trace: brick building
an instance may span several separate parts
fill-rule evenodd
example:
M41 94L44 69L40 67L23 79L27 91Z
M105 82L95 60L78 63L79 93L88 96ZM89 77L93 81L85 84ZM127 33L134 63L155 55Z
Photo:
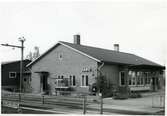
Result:
M107 86L123 87L128 86L131 91L144 91L157 90L161 88L161 84L163 79L163 72L165 67L136 55L122 52L119 51L119 44L114 45L114 50L110 50L99 48L82 45L80 43L80 36L75 34L74 39L74 43L63 42L61 41L59 42L43 54L38 58L26 66L31 70L31 84L33 93L42 93L46 91L50 91L53 95L58 90L65 90L71 88L76 92L90 92L90 87L95 83L100 71L103 76L104 74L107 79Z

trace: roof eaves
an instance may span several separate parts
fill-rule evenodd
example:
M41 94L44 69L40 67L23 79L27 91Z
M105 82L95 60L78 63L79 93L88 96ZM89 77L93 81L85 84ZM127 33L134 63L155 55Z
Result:
M74 48L68 45L63 43L64 42L59 41L58 43L59 43L65 46L66 47L67 47L77 52L90 58L98 62L100 62L102 61L89 55L85 53Z

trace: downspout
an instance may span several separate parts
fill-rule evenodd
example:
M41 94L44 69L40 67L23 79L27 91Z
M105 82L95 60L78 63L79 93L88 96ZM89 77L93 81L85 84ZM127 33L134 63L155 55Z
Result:
M100 98L100 114L103 114L103 95L101 90L99 94ZM100 61L103 63L97 68L97 71L101 72L100 73L100 78L102 73L101 70L101 69L104 65L104 62Z
M102 62L102 63L98 68L99 72L100 70L104 65L104 62Z
M98 72L100 73L100 77L102 73L101 70L101 69L104 65L104 62L101 61L102 64L97 68L97 78L98 76Z

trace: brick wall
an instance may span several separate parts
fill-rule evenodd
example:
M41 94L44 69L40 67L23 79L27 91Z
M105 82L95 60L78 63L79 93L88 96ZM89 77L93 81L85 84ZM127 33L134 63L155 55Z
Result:
M63 75L64 77L68 77L71 75L75 75L76 79L76 87L73 88L77 90L75 91L88 91L89 88L87 87L81 87L81 79L82 75L88 75L89 79L89 84L90 84L94 83L95 79L95 78L97 75L96 68L97 70L97 62L87 57L72 50L68 48L63 46L64 45L59 45L58 47L54 49L48 54L33 65L32 66L31 70L32 74L32 79L31 83L32 87L32 91L35 93L39 93L40 91L40 77L38 73L34 73L37 71L45 71L49 72L48 83L53 94L55 91L55 82L57 77ZM87 72L82 72L84 68L91 69L91 71Z

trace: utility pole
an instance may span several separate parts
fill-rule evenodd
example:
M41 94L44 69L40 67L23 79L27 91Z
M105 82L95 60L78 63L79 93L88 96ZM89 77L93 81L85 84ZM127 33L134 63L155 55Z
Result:
M20 94L22 91L22 85L23 71L23 59L24 55L23 57L24 53L23 55L24 51L24 46L25 38L24 37L20 37L19 40L21 42L21 46L15 45L6 44L2 44L0 45L14 48L20 48L21 50L21 56L20 69Z

